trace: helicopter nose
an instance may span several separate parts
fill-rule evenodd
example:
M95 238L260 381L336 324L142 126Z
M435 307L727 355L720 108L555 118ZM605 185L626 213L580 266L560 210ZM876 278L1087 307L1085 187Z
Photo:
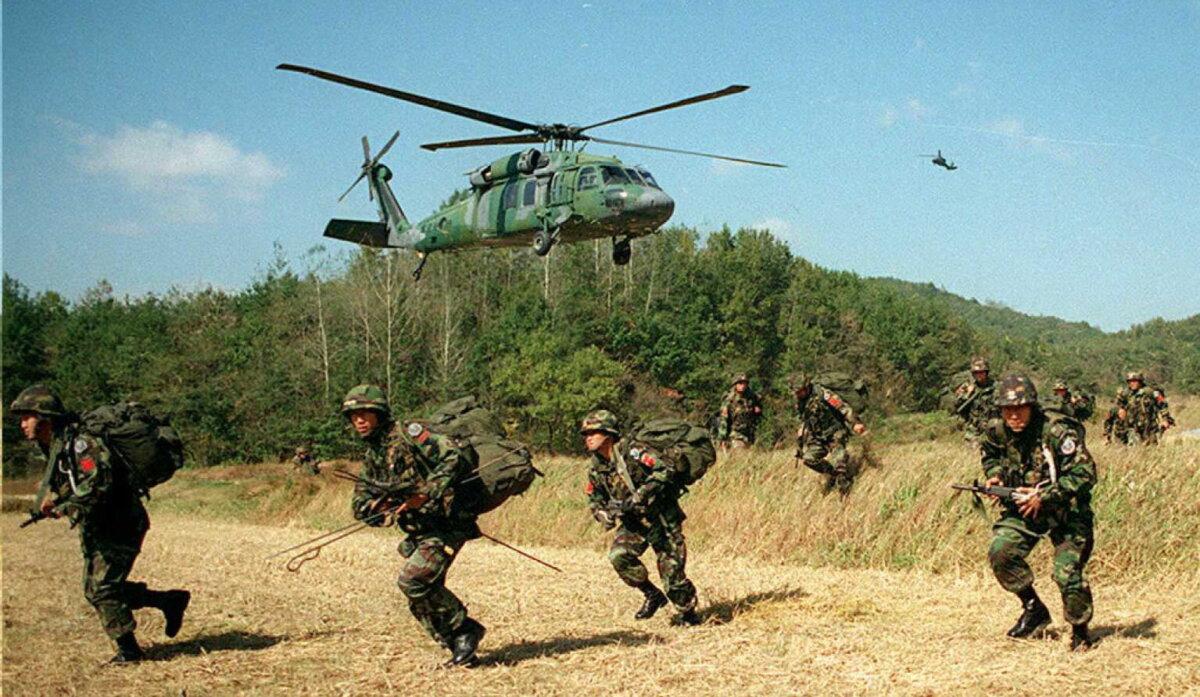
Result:
M659 223L664 222L673 214L675 204L672 198L661 190L652 189L643 191L636 203L637 212Z

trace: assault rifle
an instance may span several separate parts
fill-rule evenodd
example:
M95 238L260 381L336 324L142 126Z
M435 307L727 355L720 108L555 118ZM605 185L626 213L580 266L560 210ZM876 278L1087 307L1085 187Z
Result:
M29 518L21 523L19 527L23 529L40 521L51 517L51 516L39 510L38 511L29 511Z
M980 495L993 496L1003 500L1008 500L1018 504L1025 503L1033 494L1018 492L1018 487L993 486L981 485L977 480L970 484L950 484L951 489L973 492L976 496ZM1035 489L1039 489L1041 485L1039 484Z

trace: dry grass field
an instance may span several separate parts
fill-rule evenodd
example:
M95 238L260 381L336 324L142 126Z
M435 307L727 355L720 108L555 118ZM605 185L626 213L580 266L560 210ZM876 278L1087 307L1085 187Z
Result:
M1031 558L1056 622L1046 639L1016 642L1002 636L1020 609L995 583L983 566L988 530L963 497L948 497L946 482L971 479L977 466L963 445L949 440L876 447L879 465L867 468L849 498L821 494L815 475L794 469L786 453L762 453L723 463L686 498L692 575L701 591L702 627L670 628L667 611L646 623L631 620L641 597L618 582L602 553L608 539L582 510L582 461L565 457L542 462L548 476L524 498L481 521L485 530L520 543L565 570L559 575L482 540L469 544L451 572L450 584L489 628L477 670L441 669L445 654L421 633L394 584L396 534L370 530L334 546L294 575L264 556L347 520L347 489L330 477L296 476L281 466L221 468L185 473L154 493L154 524L134 575L160 587L186 585L196 594L182 634L168 641L155 611L139 610L140 634L153 660L131 667L105 667L111 649L81 594L77 540L61 521L17 531L19 515L0 516L3 562L3 693L7 695L78 694L630 694L1200 694L1200 441L1177 436L1151 452L1094 446L1104 479L1097 491L1098 545L1091 571L1097 606L1094 651L1071 655L1045 549ZM1185 428L1195 428L1196 408L1177 412Z

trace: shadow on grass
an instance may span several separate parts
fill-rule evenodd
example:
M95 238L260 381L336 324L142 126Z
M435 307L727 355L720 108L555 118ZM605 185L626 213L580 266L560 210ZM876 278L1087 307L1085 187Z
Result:
M1102 626L1093 628L1092 633L1093 642L1098 642L1111 636L1136 639L1149 639L1157 637L1156 627L1159 621L1154 617L1149 617L1135 623L1128 623Z
M638 646L655 640L654 636L646 633L623 630L582 637L561 636L535 641L523 641L511 644L490 652L479 660L479 666L504 665L513 665L526 661L544 657L555 656L589 648L612 645Z
M157 644L146 648L146 656L147 660L164 661L180 656L192 656L223 651L252 651L266 649L283 641L289 637L238 631L227 631L218 634L202 635L189 640L165 644Z
M739 598L715 603L700 611L702 623L708 625L722 625L730 622L738 615L758 605L780 602L808 596L807 592L798 588L785 589L754 593Z

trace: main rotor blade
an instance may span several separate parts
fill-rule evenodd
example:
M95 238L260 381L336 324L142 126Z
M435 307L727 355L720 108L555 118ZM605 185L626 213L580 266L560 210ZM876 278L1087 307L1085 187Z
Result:
M356 88L374 92L412 103L515 131L528 130L538 130L536 125L474 109L371 83L305 66L286 64L276 65L277 69L301 73Z
M365 167L363 171L359 176L347 190L338 198L338 202L341 202L358 184L367 174Z
M535 134L528 135L501 136L429 143L420 145L421 148L432 151L449 148L458 148L489 145L512 144L536 144L544 142L543 138Z
M590 136L586 139L600 143L682 154L704 157L735 162L769 167L786 168L787 165L776 163L738 158L707 153L670 148L598 138Z
M367 164L371 162L371 157L369 143L368 138L365 134L361 139L364 156L364 164Z
M750 87L743 85L732 85L721 90L699 95L617 117L589 125L578 129L578 132L605 125L654 113L719 98L746 91Z
M381 159L395 143L399 135L399 131L396 131L393 135L371 161L375 163L379 162Z

